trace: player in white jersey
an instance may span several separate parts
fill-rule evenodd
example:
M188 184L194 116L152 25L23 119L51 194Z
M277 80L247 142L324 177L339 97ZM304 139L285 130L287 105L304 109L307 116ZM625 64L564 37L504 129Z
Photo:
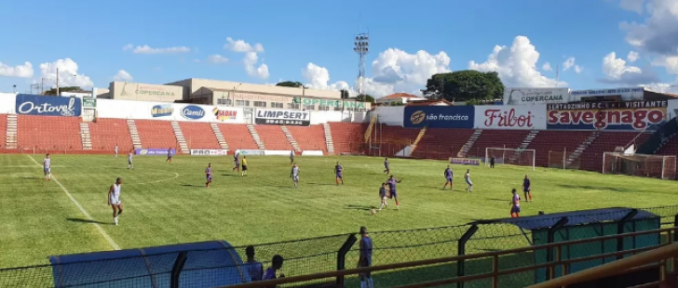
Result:
M132 169L134 168L133 163L133 150L129 150L131 151L128 154L128 169Z
M123 211L122 203L120 199L120 194L121 190L122 178L118 177L115 184L111 185L108 194L108 205L112 207L113 211L113 216L115 225L118 225L118 217Z
M50 154L48 153L43 161L44 179L47 180L51 180L51 163Z
M117 143L114 149L115 154L115 158L119 157L118 156L119 149Z
M293 167L292 167L290 176L293 180L295 188L298 188L298 186L300 170L296 163L294 163Z

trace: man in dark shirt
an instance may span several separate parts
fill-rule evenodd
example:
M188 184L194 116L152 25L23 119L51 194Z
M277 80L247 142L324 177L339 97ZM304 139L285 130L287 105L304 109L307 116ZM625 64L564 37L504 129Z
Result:
M262 263L255 260L255 252L253 246L247 246L246 249L247 262L244 264L247 270L252 281L258 281L262 280L263 274L263 267Z
M286 276L282 273L278 276L276 275L277 271L281 269L284 261L283 257L279 255L275 255L272 260L272 266L268 268L265 272L262 280L271 280L279 278L283 278ZM266 287L269 288L274 288L272 287Z
M528 175L525 175L524 181L523 184L523 189L525 196L525 201L527 201L532 202L531 189L531 182Z
M359 256L358 268L371 267L372 263L372 254L373 250L372 239L370 238L366 227L360 227L360 232L361 238L359 244L360 253ZM359 275L361 284L361 288L373 288L373 281L371 277L371 273L362 273Z
M490 158L490 168L494 168L495 162L495 158L496 157L492 156Z

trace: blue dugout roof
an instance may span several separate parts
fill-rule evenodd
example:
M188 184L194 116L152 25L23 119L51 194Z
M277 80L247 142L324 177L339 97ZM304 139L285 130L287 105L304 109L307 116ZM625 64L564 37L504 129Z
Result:
M574 211L524 217L516 218L507 218L484 221L478 221L470 224L481 224L502 223L515 225L522 229L529 230L535 230L546 229L551 227L564 217L568 217L568 223L564 226L574 226L584 224L599 223L603 222L616 221L620 220L630 212L632 208L615 207L610 208ZM647 211L638 209L638 213L632 218L634 220L660 217Z
M180 279L180 287L211 287L232 285L249 282L249 275L242 265L242 260L230 244L224 241L212 241L134 249L54 256L50 257L56 287L72 286L83 287L99 287L104 283L120 287L169 287L171 271L179 252L187 251L187 259L182 271Z

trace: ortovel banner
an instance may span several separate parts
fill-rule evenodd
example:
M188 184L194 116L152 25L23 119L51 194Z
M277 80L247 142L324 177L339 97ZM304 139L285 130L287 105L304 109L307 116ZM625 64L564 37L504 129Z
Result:
M552 104L548 105L548 119L547 125L548 129L592 130L632 130L641 131L646 130L650 131L654 130L667 119L667 111L668 101L663 100L661 101L638 101L591 103L561 104Z
M474 128L483 129L508 129L519 130L546 129L546 104L535 104L533 105L511 106L475 106Z
M403 122L403 127L414 128L426 127L435 128L473 128L474 124L474 117L475 109L471 106L460 106L456 107L450 106L407 106L404 111Z
M505 105L527 105L534 104L557 103L565 103L569 102L570 96L569 88L506 88L504 91L503 101Z
M255 123L258 124L279 125L296 126L309 126L311 121L310 120L310 111L283 110L285 109L256 109L255 114Z
M82 101L80 98L72 97L66 97L46 96L23 94L18 94L16 97L16 101L15 110L17 114L29 115L52 116L58 116L77 117L81 116L82 110Z

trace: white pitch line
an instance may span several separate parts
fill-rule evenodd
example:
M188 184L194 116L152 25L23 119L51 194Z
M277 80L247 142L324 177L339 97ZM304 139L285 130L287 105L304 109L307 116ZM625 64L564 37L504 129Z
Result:
M85 216L88 220L95 221L90 215L79 203L61 183L53 176L51 178L57 183L69 198ZM103 229L98 223L92 222L92 223L97 229L103 237L107 240L114 250L120 250L120 248L114 241ZM31 155L27 155L38 167L42 167Z

